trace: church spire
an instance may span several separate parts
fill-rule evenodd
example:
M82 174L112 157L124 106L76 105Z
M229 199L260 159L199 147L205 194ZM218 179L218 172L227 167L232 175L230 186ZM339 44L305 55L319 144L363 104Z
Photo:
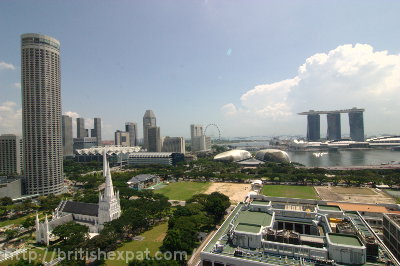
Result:
M103 176L106 177L107 173L107 152L106 147L104 147L103 154Z
M112 198L114 196L114 192L113 185L112 181L110 168L108 160L107 161L107 170L105 184L105 190L104 194L105 198Z

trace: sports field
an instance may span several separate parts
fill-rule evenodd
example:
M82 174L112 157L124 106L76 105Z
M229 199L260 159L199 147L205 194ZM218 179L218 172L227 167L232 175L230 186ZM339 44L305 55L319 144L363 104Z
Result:
M145 258L147 250L149 251L149 257L153 257L156 252L158 251L161 246L167 231L168 226L167 222L162 224L158 225L146 232L140 236L145 238L140 241L135 240L126 243L121 247L116 250L116 254L122 254L123 259L117 257L116 259L112 260L107 260L106 265L115 266L122 265L127 265L126 261L126 257L130 257L135 256L135 258L140 260ZM131 254L128 256L127 250Z
M371 188L353 187L326 186L316 186L315 188L319 195L322 200L333 201L342 201L362 203L395 203L395 199L389 195L378 189Z
M166 196L171 200L179 200L184 201L190 199L193 195L201 193L203 193L207 190L211 183L207 182L177 182L175 183L170 183L166 186L160 189L156 190L155 189L155 193L159 193L164 195Z
M374 195L378 194L369 188L351 187L331 187L331 190L336 193L341 194L351 194L368 195Z
M304 186L282 185L264 185L262 190L262 194L267 195L265 196L280 197L296 198L305 199L318 199L318 196L313 186Z

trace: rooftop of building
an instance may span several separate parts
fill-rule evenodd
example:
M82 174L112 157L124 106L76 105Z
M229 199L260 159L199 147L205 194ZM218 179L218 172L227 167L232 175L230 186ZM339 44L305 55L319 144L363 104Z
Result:
M259 212L247 210L245 211L240 212L238 217L235 221L235 225L240 224L248 224L262 226L267 226L271 224L272 216L271 214L263 212Z
M137 152L129 154L129 157L132 158L167 158L172 156L173 152Z
M270 204L270 201L257 200L253 200L251 203L251 204L256 205L262 205L266 206Z
M338 110L328 111L319 111L311 110L304 112L298 113L298 115L305 115L322 114L330 114L343 113L360 112L364 112L365 110L366 109L359 108L353 107L355 108L347 109Z
M144 182L145 181L150 180L157 177L156 175L148 174L141 174L133 177L128 181L126 182L129 184L136 184L140 182Z
M335 244L351 246L362 247L363 245L357 236L353 235L344 234L330 233L326 235L329 241Z
M98 210L99 206L98 204L79 202L69 201L65 201L67 202L60 203L60 212L71 213L84 215L93 216L98 216Z
M365 204L348 203L336 202L328 202L327 205L334 206L338 206L344 211L351 211L370 212L383 213L387 213L389 212L386 207L382 206Z
M226 256L230 256L234 257L235 251L238 250L238 247L234 246L227 242L223 236L227 234L229 227L229 225L236 215L241 209L244 204L240 203L232 212L224 222L220 228L214 236L206 246L203 251L206 252L212 252L214 247L217 243L224 245L223 252L219 253ZM254 261L266 263L270 265L279 265L283 264L288 265L299 265L299 259L285 259L280 256L272 254L268 254L268 256L264 256L260 257L261 250L239 249L244 251L243 255L241 259ZM260 216L260 212L252 212L246 211L242 211L239 215L238 219L235 222L240 219L240 221L244 222L253 217L258 218L262 218L258 220L259 223L268 224L268 219L270 218ZM307 259L302 259L302 265L315 265ZM246 227L246 225L242 225L241 229L247 229L247 231L253 230L255 228Z
M242 223L240 223L236 226L235 231L237 231L249 233L259 233L261 229L261 227L260 225L252 224Z
M394 214L390 213L392 214L387 214L388 217L396 224L400 227L400 214Z
M318 205L318 208L322 210L333 211L341 211L341 208L339 206L335 205Z

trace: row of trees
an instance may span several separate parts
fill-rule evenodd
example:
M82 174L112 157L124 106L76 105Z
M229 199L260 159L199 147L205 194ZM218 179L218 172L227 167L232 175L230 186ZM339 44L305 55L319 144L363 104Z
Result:
M224 216L226 209L231 205L228 197L218 192L215 192L209 195L203 194L194 195L189 201L188 199L186 206L181 206L177 207L169 221L167 234L163 242L161 249L163 252L168 251L172 252L176 251L180 252L184 251L188 254L191 254L194 248L198 246L199 242L198 236L200 232L205 232L207 233L214 229L216 225L220 223Z
M343 183L348 185L377 184L386 184L390 186L396 185L400 186L400 169L376 169L354 170L328 170L321 168L306 168L294 163L276 163L268 162L255 168L243 168L235 163L228 163L215 161L210 157L200 158L198 160L186 163L181 163L174 167L170 166L144 166L140 168L134 168L141 173L148 173L157 174L165 178L179 178L197 180L221 180L233 182L243 182L249 179L266 179L273 182L293 182L301 184L321 184L327 182L331 182L335 184Z

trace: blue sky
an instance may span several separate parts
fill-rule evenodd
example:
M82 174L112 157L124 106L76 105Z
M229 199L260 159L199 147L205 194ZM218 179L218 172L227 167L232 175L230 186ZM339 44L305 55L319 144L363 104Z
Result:
M189 127L190 123L218 123L223 136L248 136L261 135L306 134L305 117L296 116L296 112L313 109L365 107L366 134L390 133L399 134L399 126L387 123L378 117L398 118L398 107L390 108L400 89L396 79L400 68L399 1L220 1L167 1L14 1L2 0L0 6L0 134L20 130L20 57L20 34L31 32L49 35L61 41L62 93L63 112L74 112L85 118L102 117L104 136L110 140L114 131L123 128L126 121L138 122L141 133L142 118L146 109L154 109L163 136L190 136ZM302 74L299 69L302 65L307 66ZM327 55L321 60L320 53Z

